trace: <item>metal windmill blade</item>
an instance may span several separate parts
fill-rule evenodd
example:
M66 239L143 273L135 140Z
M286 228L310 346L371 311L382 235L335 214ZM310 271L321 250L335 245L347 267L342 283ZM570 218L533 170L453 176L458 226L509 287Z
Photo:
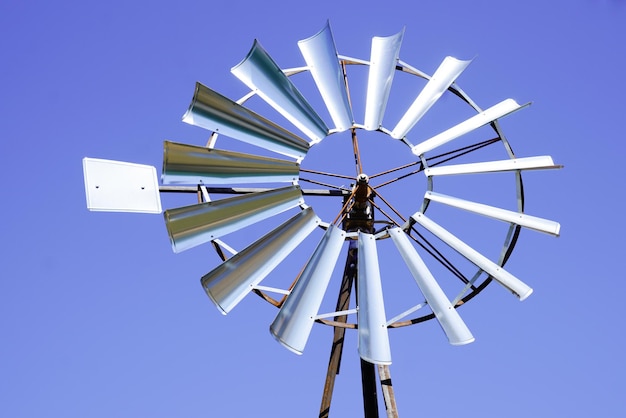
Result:
M451 345L466 345L475 339L457 309L494 281L524 301L533 292L531 287L504 268L514 249L522 228L559 236L559 223L526 214L522 176L526 171L560 168L549 156L517 157L502 132L499 119L526 107L509 98L483 110L456 83L471 61L446 56L432 76L399 59L404 30L390 36L372 38L369 60L339 54L329 22L318 33L297 43L306 66L282 69L256 39L246 57L230 71L252 91L235 101L198 82L183 121L212 132L207 147L165 141L160 186L153 166L85 158L84 163L85 185L89 210L161 213L160 193L187 193L197 196L188 205L164 210L165 223L174 253L210 244L222 261L209 267L201 280L202 287L221 313L228 314L251 292L279 309L269 328L272 336L292 353L304 354L315 323L333 327L334 336L319 416L328 416L346 332L356 329L363 387L390 380L392 349L388 338L391 330L435 319ZM355 120L348 81L352 76L365 82L363 120ZM322 236L287 279L275 270L293 266L293 257L301 258L316 229ZM392 385L386 383L382 390L389 416L398 416ZM253 96L265 101L278 115L264 116L254 110ZM272 116L280 116L296 127L307 139L272 121ZM376 399L364 398L366 417L377 416ZM299 88L295 75L310 77L315 90ZM217 135L229 138L220 144L237 144L237 151L216 146ZM410 105L402 110L393 102L407 93ZM325 109L315 109L309 95L321 97ZM480 238L467 232L475 221L481 225ZM343 271L337 266L343 254L345 258ZM435 136L427 132L439 122Z

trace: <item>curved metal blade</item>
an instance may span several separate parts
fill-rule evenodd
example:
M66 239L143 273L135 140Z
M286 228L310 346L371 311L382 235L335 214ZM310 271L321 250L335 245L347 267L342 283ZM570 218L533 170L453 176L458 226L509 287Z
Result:
M464 61L448 56L442 62L438 68L424 88L390 134L393 138L402 139L434 104L471 62L471 60Z
M164 212L167 230L172 245L173 251L177 253L207 242L265 219L304 203L299 185L287 187L260 192L168 210Z
M450 344L455 345L462 345L470 343L475 340L472 334L435 279L415 249L411 244L405 232L400 228L393 228L388 231L390 236L395 244L428 303L449 340Z
M353 117L342 70L339 63L338 55L329 22L327 22L324 28L309 38L299 41L298 45L331 116L337 130L341 132L351 128L353 121Z
M485 272L515 295L522 301L526 299L533 291L530 287L498 265L494 263L462 241L439 225L428 218L420 211L410 217L416 222L435 235L449 246Z
M494 161L433 167L425 169L425 176L451 175L460 174L472 174L494 172L498 172L535 169L555 169L563 167L555 164L550 156L537 156L535 157L529 157L513 159Z
M231 310L311 233L319 223L319 219L311 208L307 208L260 239L226 261L209 273L202 277L201 283L207 294L223 314L227 314Z
M359 354L362 359L371 363L386 365L391 364L391 354L385 313L375 236L359 232L358 237L358 252L357 293L358 313L357 317L358 327Z
M256 39L251 49L243 61L232 68L231 72L269 104L315 142L321 141L328 133L328 128L324 122L285 74L264 49Z
M413 154L419 156L431 150L459 137L511 113L531 104L519 105L514 99L507 99L483 111L459 124L441 133L414 146L412 149Z
M397 34L387 37L375 37L372 39L367 91L367 95L365 111L364 126L366 130L376 130L381 126L384 114L387 104L397 63L399 58L399 53L404 33L404 29Z
M545 219L527 215L517 212L494 207L489 205L477 203L446 195L434 192L427 191L425 195L427 199L489 217L503 221L513 223L531 229L557 236L559 236L560 224L556 222Z
M194 96L189 108L183 117L183 121L192 125L197 126L285 155L301 160L306 154L309 148L308 142L283 128L224 96L197 82L196 84Z
M164 148L162 179L163 184L223 184L248 183L288 182L298 181L299 176L299 165L295 162L253 155L165 141Z
M278 342L291 351L297 354L302 354L309 336L332 274L345 239L345 232L332 224L328 229L304 268L293 288L270 327L270 332Z

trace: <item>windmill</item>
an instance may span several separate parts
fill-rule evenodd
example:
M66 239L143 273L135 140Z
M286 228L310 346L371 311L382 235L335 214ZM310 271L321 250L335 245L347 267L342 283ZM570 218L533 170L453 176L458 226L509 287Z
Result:
M222 261L200 279L203 289L221 313L227 314L252 292L279 309L270 327L271 335L288 350L302 355L315 322L333 327L333 342L319 416L327 416L347 330L356 329L362 374L365 416L377 416L376 383L378 373L389 416L397 416L390 374L391 354L389 330L436 319L452 345L465 345L475 338L455 309L476 296L493 280L522 301L533 292L528 285L503 268L513 250L522 228L559 236L559 223L524 214L523 171L561 168L548 156L516 157L497 120L526 107L509 98L482 110L455 82L470 62L446 56L432 76L398 59L404 31L388 37L373 37L369 60L339 55L329 22L316 35L298 42L306 66L283 70L256 40L246 58L230 71L251 90L236 102L197 82L191 105L183 117L185 123L211 131L208 142L201 146L165 141L161 185L155 167L109 160L84 158L84 168L87 203L89 210L162 213L160 193L187 193L197 195L197 202L164 211L165 224L174 253L211 244ZM430 215L437 210L481 216L505 228L498 257L487 257ZM514 208L504 208L444 193L449 179L482 179L494 175L501 186L504 175ZM414 304L389 307L383 295L384 271L379 260L390 251L404 261L407 281L415 282ZM271 287L261 283L317 230L321 237L301 268L284 287ZM452 99L463 107L464 118L423 139L414 127L442 103L449 105ZM391 94L398 74L423 83L398 116L385 114L391 97L403 97L405 90ZM237 252L228 241L232 235L275 218L285 219ZM295 75L309 73L331 121L329 125L295 84ZM296 134L243 105L254 97L261 99L302 134ZM353 68L364 68L363 110L359 114L348 80ZM334 308L327 312L321 309L334 277L339 291ZM330 141L332 153L313 160L325 168L308 166L309 155ZM432 263L452 277L454 285L442 285L432 270ZM388 149L402 149L402 164L388 166ZM247 152L218 147L223 142L241 145ZM339 159L335 149L341 145L348 148L347 158ZM456 263L454 256L472 267L469 273ZM343 273L336 274L342 253L345 257ZM367 162L363 151L366 147L374 151Z

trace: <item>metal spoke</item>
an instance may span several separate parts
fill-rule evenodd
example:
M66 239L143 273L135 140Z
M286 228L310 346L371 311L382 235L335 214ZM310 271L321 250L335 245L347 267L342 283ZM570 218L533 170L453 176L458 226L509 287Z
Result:
M483 141L467 146L451 151L434 156L426 159L427 162L447 156L452 155L451 157L435 163L428 166L433 167L470 153L500 141L500 137L498 137Z
M370 199L370 203L377 209L386 217L390 220L393 225L397 226L401 226L401 224L393 220L394 219L381 208L381 207L371 200Z
M421 242L410 234L409 235L412 239L426 251L436 260L441 264L454 275L462 281L463 283L468 284L470 281L461 273L459 269L454 266L436 247L414 228L411 226L411 230L416 233L423 242ZM472 290L476 290L475 286L471 285Z
M400 218L403 223L407 220L402 216L400 212L393 207L375 188L372 188L375 194L375 196L379 198ZM383 212L388 219L393 222L397 225L399 226L401 225L394 221L391 217L387 215ZM373 201L373 199L370 199L370 203L371 203L378 208L382 213L382 209L380 209L378 205L376 205Z
M421 168L417 170L401 176L391 180L382 183L376 186L377 189L406 178L413 175L417 174L423 171L423 167L419 167Z
M356 129L352 127L352 136L351 134L354 155L357 174L357 176L362 173L363 173L363 169L361 161L359 148L358 145L358 139L356 135Z
M300 181L306 182L323 186L328 187L334 189L341 190L349 193L350 191L351 190L340 186L337 186L326 183L313 180L300 177Z
M369 176L370 180L371 179L381 176L410 167L421 163L420 161L417 161L395 168L382 172Z
M354 176L351 176L333 173L323 172L315 170L300 168L300 171L312 174L324 175L325 176L341 178L347 179L354 180Z
M450 157L429 165L429 167L433 167L439 165L475 151L492 144L500 141L500 138L495 138L484 141L441 154L427 158L426 161L428 162L448 156ZM380 188L424 171L424 167L423 166L418 169L382 183L376 186L376 188ZM383 172L370 177L371 178L379 176L404 169L420 163L420 162L413 163Z
M363 173L363 169L361 161L360 153L358 145L358 139L356 135L356 129L354 126L351 130L351 135L353 150L357 176ZM348 81L345 61L342 61L341 64L347 95L348 101L351 109L352 105L350 91Z

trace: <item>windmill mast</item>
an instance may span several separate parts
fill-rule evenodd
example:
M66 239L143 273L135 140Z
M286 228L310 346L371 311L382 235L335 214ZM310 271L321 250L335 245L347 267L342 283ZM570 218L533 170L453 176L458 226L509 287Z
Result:
M348 232L355 232L359 231L371 234L374 232L374 207L371 202L375 195L369 185L369 178L363 173L359 173L351 197L346 197L343 204L344 210L342 228ZM329 416L335 377L339 373L346 327L335 326L328 369L321 404L319 417L324 418ZM358 248L356 240L351 240L349 246L342 281L336 307L337 312L348 310L352 288L357 286L358 262ZM378 418L378 401L376 375L376 365L360 358L364 418ZM388 365L378 365L378 373L388 418L398 418L397 408ZM355 151L355 159L359 168L361 168L356 136L354 129L352 134ZM334 318L336 322L346 323L348 315L341 315Z

